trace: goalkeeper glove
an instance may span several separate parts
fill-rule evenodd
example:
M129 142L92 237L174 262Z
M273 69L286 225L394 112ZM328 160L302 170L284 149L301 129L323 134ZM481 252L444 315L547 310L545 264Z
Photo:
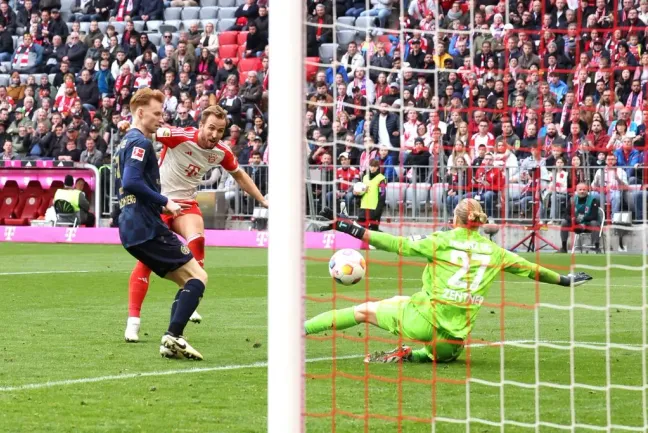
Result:
M579 272L574 274L571 273L567 275L560 275L560 280L559 285L569 287L573 283L574 286L580 286L588 281L594 279L588 274L583 272Z
M348 234L358 239L362 240L366 231L366 229L358 225L348 221L341 221L336 219L332 209L328 207L324 207L319 213L320 217L330 222L330 224L325 225L320 228L320 231L334 230ZM341 215L342 217L346 217L346 215Z

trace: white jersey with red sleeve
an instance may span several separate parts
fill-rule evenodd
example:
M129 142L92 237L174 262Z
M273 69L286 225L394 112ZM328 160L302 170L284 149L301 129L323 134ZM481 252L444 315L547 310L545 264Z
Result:
M204 149L198 146L198 129L190 127L191 128L159 128L154 139L162 144L163 148L159 163L160 168L161 194L174 200L191 200L195 199L201 180L206 173L213 168L221 166L230 173L238 171L239 167L236 157L228 146L220 142L213 149Z

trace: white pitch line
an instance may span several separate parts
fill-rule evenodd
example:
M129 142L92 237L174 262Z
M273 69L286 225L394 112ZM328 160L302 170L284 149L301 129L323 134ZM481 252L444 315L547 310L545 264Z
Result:
M257 362L250 364L240 364L210 367L169 370L112 375L45 382L12 386L0 387L0 393L4 393L48 388L71 385L130 379L146 377L153 377L220 371L226 371L246 369L263 368L267 367L267 362ZM501 346L525 344L532 344L537 342L534 340L511 340L513 341L497 342L486 344L478 343L469 345L472 348L498 347ZM323 361L356 359L364 357L364 355L348 355L334 358L330 357L323 357L308 359L304 362L309 363L321 362ZM536 343L545 343L570 345L572 342L564 341L549 341L541 340ZM577 344L586 344L597 346L607 344L602 342L588 342L586 343L574 342L572 343ZM626 346L640 346L642 345L628 344Z

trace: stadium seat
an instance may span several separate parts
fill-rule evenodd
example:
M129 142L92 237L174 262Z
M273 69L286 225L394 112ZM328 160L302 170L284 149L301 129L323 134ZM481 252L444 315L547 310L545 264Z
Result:
M90 22L81 22L80 25L80 31L86 34L88 34L90 26ZM137 28L136 29L137 31Z
M15 194L17 197L20 193L20 189L17 182L14 180L7 180L4 186L0 192L4 193L8 193Z
M41 199L42 191L40 195L31 195L23 194L19 199L18 204L13 213L15 217L11 218L5 218L4 223L6 225L19 226L28 225L32 219L36 219L39 215L39 209L41 205L42 197Z
M238 33L237 42L240 45L244 45L247 43L247 39L248 33L247 31L242 31Z
M237 52L237 56L239 59L243 59L244 58L245 50L246 47L244 46L238 46L237 44L238 48Z
M13 37L12 35L13 43L14 51L18 46L18 42L17 44L18 38L18 36L14 35Z
M236 5L236 0L218 0L218 6L223 7L232 7Z
M404 200L406 196L406 192L409 185L408 183L391 182L387 184L386 193L386 205L393 209L397 208Z
M26 84L29 76L29 74L20 74L20 78L21 84Z
M190 20L195 20L199 19L201 8L199 7L185 7L184 9L183 7L181 14L181 18L183 21Z
M66 25L68 29L68 32L72 32L72 22L66 22Z
M3 70L10 71L11 69L11 62L7 61L8 62L0 62L1 67L5 69Z
M233 45L237 44L237 42L238 32L232 31L226 31L224 32L223 32L218 35L219 43L220 46L227 45Z
M0 225L2 225L5 219L11 218L14 211L18 203L18 196L10 195L3 195L0 191Z
M320 57L308 57L305 59L306 81L312 81L315 77L320 67L316 64L320 62Z
M54 80L56 76L56 74L48 74L48 79L50 84L53 85Z
M44 216L48 208L53 205L53 198L55 193L58 188L54 189L50 188L44 192L42 196L41 205L38 211L39 217Z
M209 7L217 6L218 5L218 1L216 0L201 0L201 4L202 8Z
M236 0L236 6L239 6L245 4L245 0Z
M237 9L236 7L226 7L224 8L220 8L219 13L219 18L222 19L235 18L235 13Z
M114 26L114 27L117 34L122 36L125 30L125 24L124 22L114 21L110 23Z
M406 191L405 197L408 204L412 204L413 208L419 208L426 205L429 195L430 185L426 183L417 183L410 186Z
M165 21L170 20L180 20L181 18L182 8L172 7L171 7L164 10L164 19Z
M9 85L10 81L10 75L6 74L2 74L1 76L0 74L0 86L4 86L5 87Z
M204 19L200 21L202 27L204 30L207 23L212 23L215 31L218 27L218 24L219 20L217 19Z
M104 34L106 33L106 28L113 23L106 21L101 21L103 22L98 22L98 26L100 31Z
M218 29L216 29L220 32L224 32L229 30L235 23L235 19L229 18L231 19L221 19L223 18L219 19ZM219 14L220 16L220 12L219 10Z
M147 21L146 24L147 29L151 32L155 32L159 31L159 27L165 22L158 20L154 20L150 21Z
M24 35L25 32L25 28L23 27L17 27L16 30L16 35L20 36Z
M261 68L261 58L244 58L239 61L238 67L239 71L242 76L245 72L252 71L259 71Z
M337 52L339 48L339 44L327 43L322 43L319 49L319 56L323 63L331 63L334 58L337 59Z
M337 32L337 42L341 45L339 46L343 47L345 50L349 43L355 41L356 35L357 37L357 32L354 30L341 30Z
M134 28L136 32L141 33L144 31L145 25L146 24L145 21L133 21Z
M355 18L353 17L348 17L344 16L342 17L338 17L337 19L337 23L340 24L349 26L353 26L355 22Z
M160 26L159 31L159 33L163 33L168 32L174 33L178 31L180 28L180 21L177 20L172 22L175 24L169 24L169 23L165 21L165 24Z
M61 10L60 13L60 17L63 22L68 22L72 20L72 15L70 11L68 10Z
M162 41L162 35L158 33L147 33L148 37L151 42L152 43L157 47L159 47Z
M219 47L219 57L222 58L238 58L238 50L239 46L235 44L233 45L223 45Z
M360 16L355 20L355 25L358 29L358 35L360 39L365 39L367 31L370 31L376 27L375 22L375 17L367 16Z
M36 193L41 194L43 193L43 189L41 184L40 181L36 180L33 180L29 181L27 186L24 191L24 194L28 194L27 195Z
M218 18L219 11L219 7L202 7L200 10L199 15L200 20L204 19L213 19Z

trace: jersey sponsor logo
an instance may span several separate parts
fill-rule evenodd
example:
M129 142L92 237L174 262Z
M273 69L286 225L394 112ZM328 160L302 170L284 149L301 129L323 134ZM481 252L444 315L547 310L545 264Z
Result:
M181 251L184 255L188 255L190 254L190 250L189 249L186 245L182 245L181 247Z
M484 297L480 295L474 295L468 292L464 292L450 289L445 289L441 297L446 300L464 304L473 304L480 305L484 302Z
M157 136L160 137L171 137L172 134L170 129L168 128L159 128L157 132Z
M134 159L141 161L143 161L145 154L145 149L141 148L136 146L135 148L134 146L131 156L131 158Z
M195 177L199 174L201 170L199 166L193 164L189 164L185 170L185 173L187 177Z

